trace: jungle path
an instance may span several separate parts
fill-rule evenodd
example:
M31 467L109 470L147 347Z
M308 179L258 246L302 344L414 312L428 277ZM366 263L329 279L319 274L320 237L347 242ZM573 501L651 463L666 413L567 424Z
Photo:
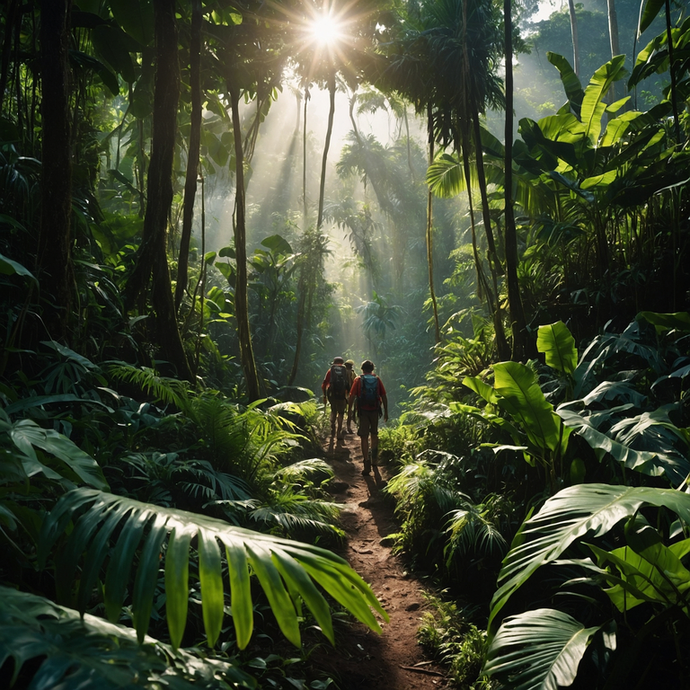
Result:
M392 499L380 493L391 473L387 467L373 469L370 476L362 476L362 459L359 437L353 433L338 441L326 439L323 447L325 460L334 468L335 476L330 489L335 501L342 504L341 524L347 535L347 541L338 552L368 583L390 617L390 623L382 623L383 633L379 635L357 622L350 623L347 631L337 626L336 650L325 644L311 659L316 665L332 676L342 690L427 690L445 688L447 683L440 668L426 659L416 640L416 634L426 602L421 593L423 585L408 574L399 558L391 553L391 547L380 542L399 529L394 516Z

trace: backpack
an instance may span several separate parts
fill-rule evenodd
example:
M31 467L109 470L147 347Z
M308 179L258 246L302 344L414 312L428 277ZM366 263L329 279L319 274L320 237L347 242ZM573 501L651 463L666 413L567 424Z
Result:
M372 374L362 374L360 377L360 386L358 400L358 407L361 409L367 409L372 410L377 409L379 405L378 382L378 377Z
M330 399L342 400L346 399L349 392L348 383L348 376L346 367L343 365L333 365L330 370L330 376L328 392Z

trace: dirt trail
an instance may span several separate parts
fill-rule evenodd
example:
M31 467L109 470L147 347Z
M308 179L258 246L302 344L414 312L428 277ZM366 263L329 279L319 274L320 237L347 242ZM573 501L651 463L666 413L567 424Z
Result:
M362 460L359 439L355 434L347 434L344 440L324 444L324 452L336 475L331 489L337 502L343 504L341 523L349 538L340 553L370 585L390 617L390 622L382 625L384 633L380 636L355 622L345 634L341 631L336 641L337 651L322 647L311 660L322 669L332 675L342 690L421 690L445 688L446 683L440 668L426 660L416 640L417 627L426 603L421 594L422 585L406 572L404 565L380 540L398 530L391 501L380 493L391 473L385 467L377 468L367 477L361 476Z

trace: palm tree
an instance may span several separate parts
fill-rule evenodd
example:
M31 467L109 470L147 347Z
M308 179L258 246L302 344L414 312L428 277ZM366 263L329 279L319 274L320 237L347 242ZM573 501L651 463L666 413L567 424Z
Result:
M477 272L493 320L499 357L507 360L510 355L504 332L498 300L498 276L501 271L491 224L482 155L480 117L487 106L500 107L503 103L501 84L496 72L501 56L501 40L498 30L498 20L492 5L485 0L426 0L411 8L397 32L381 82L409 98L419 111L425 111L431 120L435 139L446 145L453 142L457 151L462 151L468 193L470 188L470 154L473 149L477 183L481 192L483 217L488 249L488 261L493 285L483 278L483 269L476 254Z

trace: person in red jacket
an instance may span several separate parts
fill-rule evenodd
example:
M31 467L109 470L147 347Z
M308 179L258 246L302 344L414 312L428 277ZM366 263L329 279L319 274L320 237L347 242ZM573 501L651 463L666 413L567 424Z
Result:
M348 415L351 415L353 403L357 400L359 419L358 434L360 436L364 467L361 475L369 475L372 464L376 467L378 452L378 422L382 404L384 422L388 420L388 403L385 388L380 378L373 373L374 365L372 361L366 359L361 366L362 374L355 379L350 392L348 403ZM369 452L369 435L371 439L371 452Z

